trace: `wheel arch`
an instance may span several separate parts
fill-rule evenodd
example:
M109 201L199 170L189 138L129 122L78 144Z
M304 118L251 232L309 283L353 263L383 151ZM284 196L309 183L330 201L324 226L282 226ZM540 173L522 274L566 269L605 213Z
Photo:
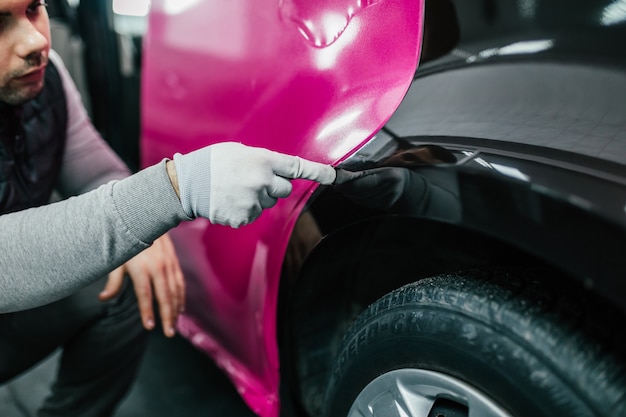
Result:
M279 333L283 382L297 392L289 394L312 415L320 409L328 376L335 352L352 320L371 303L391 291L411 282L434 275L484 267L503 266L529 266L559 270L559 274L545 274L549 276L566 277L606 298L605 292L614 284L615 272L610 270L624 261L617 254L623 247L624 230L593 211L576 205L559 194L505 178L457 167L447 170L458 184L463 216L459 222L453 223L430 218L362 212L357 207L328 204L324 194L333 195L333 190L323 190L307 212L332 212L333 223L323 226L323 239L316 244L300 268L297 278L282 281L279 315ZM586 239L592 231L603 244L599 245ZM536 217L528 217L528 208L543 221L538 223ZM593 256L584 256L586 251L591 251Z
M327 380L337 350L348 327L357 315L370 304L389 292L409 283L438 274L503 263L545 266L541 261L494 239L457 226L431 220L397 216L373 218L351 225L325 237L315 248L305 262L297 279L292 282L289 289L281 288L281 310L279 330L283 384L294 390L290 395L313 416L320 409ZM338 264L340 258L350 261Z

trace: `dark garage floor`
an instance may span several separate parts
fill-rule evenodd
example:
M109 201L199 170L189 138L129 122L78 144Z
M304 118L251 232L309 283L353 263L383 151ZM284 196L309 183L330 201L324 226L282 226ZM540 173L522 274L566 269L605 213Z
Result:
M212 361L181 338L167 339L158 332L152 332L151 342L145 357L135 386L114 417L162 417L205 417L212 416L251 417L255 416L240 399L234 387L222 372L214 365ZM37 407L44 395L56 365L53 357L25 375L0 388L0 417L34 417Z

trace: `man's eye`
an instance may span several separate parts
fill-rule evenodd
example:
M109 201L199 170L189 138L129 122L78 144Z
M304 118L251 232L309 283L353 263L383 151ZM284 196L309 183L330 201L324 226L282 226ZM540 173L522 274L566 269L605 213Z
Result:
M28 13L37 13L39 7L42 6L46 7L47 5L46 1L44 0L39 0L30 4L27 10Z

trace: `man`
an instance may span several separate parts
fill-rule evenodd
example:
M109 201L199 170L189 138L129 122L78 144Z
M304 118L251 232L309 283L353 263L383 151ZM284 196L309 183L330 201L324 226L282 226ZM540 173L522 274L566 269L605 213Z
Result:
M149 248L111 273L103 290L98 294L100 282L56 303L33 310L0 316L0 327L3 331L0 347L0 379L5 381L35 364L59 347L63 346L60 374L42 410L42 415L70 415L85 407L100 415L109 412L125 394L133 379L146 342L146 334L141 328L141 319L146 330L155 327L152 294L158 299L164 334L173 336L177 317L184 305L184 281L172 243L166 234ZM98 135L89 121L73 84L59 57L50 50L49 24L44 1L0 1L0 77L1 137L0 158L2 166L0 214L47 203L55 186L66 196L84 192L110 180L129 176L128 170ZM139 309L131 287L123 280L126 273L132 280ZM50 84L43 95L44 83Z
M214 145L158 164L130 177L127 169L97 134L88 119L77 92L61 60L50 48L49 22L44 0L0 0L0 243L0 335L0 382L6 381L34 365L57 348L63 348L58 376L38 415L43 416L109 416L132 384L146 341L145 329L154 328L153 293L157 298L164 334L173 337L176 320L184 305L184 280L171 242L165 232L183 221L204 216L214 223L237 227L253 221L264 208L272 207L278 197L286 197L292 190L288 178L306 178L330 184L335 172L327 166L234 143ZM64 197L80 195L54 204L47 204L54 189ZM246 174L231 176L231 166L246 166ZM115 268L101 292L104 282L97 280ZM123 279L129 274L135 291Z

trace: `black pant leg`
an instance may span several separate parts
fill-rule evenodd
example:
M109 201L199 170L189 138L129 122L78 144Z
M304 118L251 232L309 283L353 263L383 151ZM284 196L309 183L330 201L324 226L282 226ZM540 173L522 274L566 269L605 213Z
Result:
M61 346L62 352L59 369L50 393L39 412L39 416L90 417L101 417L110 416L132 386L147 340L147 333L142 326L132 286L128 280L121 294L114 300L103 303L96 298L106 281L102 280L67 298L45 306L22 312L0 315L0 383L5 382L30 368Z
M101 280L72 295L53 303L33 309L7 314L0 314L0 383L4 383L26 371L77 335L98 317L104 314L105 304L97 301L97 295L103 286L105 281Z
M147 342L147 334L142 325L135 295L129 280L127 280L124 290L114 301L106 303L103 313L65 344L61 358L58 376L52 387L51 395L47 398L38 414L41 417L104 417L112 414L130 389L135 379Z

